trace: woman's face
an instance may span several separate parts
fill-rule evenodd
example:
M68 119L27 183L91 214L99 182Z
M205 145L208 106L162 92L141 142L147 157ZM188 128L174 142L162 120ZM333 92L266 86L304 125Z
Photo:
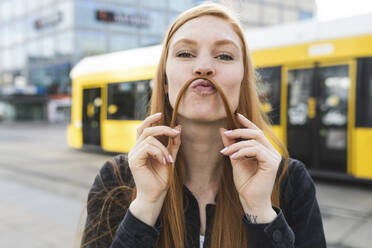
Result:
M237 108L239 100L240 87L244 74L242 47L241 40L233 30L229 23L220 18L212 16L203 16L191 20L182 25L175 33L171 39L169 49L166 66L167 83L166 88L171 106L174 108L177 96L183 85L190 79L199 76L203 76L214 79L222 89L226 96L234 112ZM215 121L226 117L226 113L224 107L222 99L214 87L208 86L208 82L195 81L187 89L180 103L178 113L184 117L202 121Z

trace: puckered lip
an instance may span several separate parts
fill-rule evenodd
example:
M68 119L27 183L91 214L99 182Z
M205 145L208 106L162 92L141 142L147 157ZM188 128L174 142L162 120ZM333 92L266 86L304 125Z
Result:
M191 85L190 84L191 88L195 88L199 86L208 87L210 87L215 88L214 84L209 81L210 80L204 79L195 79L197 80L193 81Z

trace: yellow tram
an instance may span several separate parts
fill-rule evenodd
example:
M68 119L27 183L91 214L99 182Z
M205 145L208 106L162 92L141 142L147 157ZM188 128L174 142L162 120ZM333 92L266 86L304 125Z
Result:
M324 22L311 21L283 25L250 31L246 35L248 44L252 51L253 61L260 76L260 91L263 101L263 107L268 112L272 122L272 127L279 137L288 147L291 157L302 160L312 173L349 179L372 180L372 26L367 24L372 22L372 14ZM137 127L145 117L151 90L151 80L154 75L161 50L161 46L152 46L85 58L75 66L71 72L72 84L72 100L71 123L68 128L68 142L71 147L78 148L89 146L98 147L106 151L127 153L135 143Z

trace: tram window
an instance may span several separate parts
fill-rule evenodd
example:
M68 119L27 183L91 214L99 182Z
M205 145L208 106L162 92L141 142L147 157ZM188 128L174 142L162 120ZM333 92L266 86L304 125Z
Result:
M322 81L323 87L320 93L319 100L319 106L321 113L321 123L327 126L331 125L336 126L344 126L347 122L348 98L350 83L348 72L349 68L347 65L343 66L339 65L340 66L321 67L319 71L320 80Z
M107 115L107 119L112 120L140 120L144 119L146 114L150 95L150 91L149 80L143 80L141 81L128 82L118 83L112 83L108 84L108 94Z
M265 67L257 69L258 93L259 91L260 100L264 110L268 115L273 125L280 125L280 110L281 88L281 66L275 67Z
M363 127L372 127L372 100L371 102L372 96L372 58L362 58L358 60L357 75L357 89L356 106L356 126Z
M306 125L309 121L308 110L309 106L308 105L309 101L308 101L311 96L311 86L313 75L313 68L306 68L304 69L300 69L292 70L288 72L288 125L301 126Z

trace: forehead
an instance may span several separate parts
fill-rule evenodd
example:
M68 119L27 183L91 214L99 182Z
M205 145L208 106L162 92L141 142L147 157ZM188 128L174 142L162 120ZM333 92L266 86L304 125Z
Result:
M230 23L221 18L209 15L206 15L192 19L183 24L174 34L170 42L171 46L181 39L189 39L197 41L211 41L222 40L226 39L231 41L241 48L241 41L239 37L235 32L232 27Z

